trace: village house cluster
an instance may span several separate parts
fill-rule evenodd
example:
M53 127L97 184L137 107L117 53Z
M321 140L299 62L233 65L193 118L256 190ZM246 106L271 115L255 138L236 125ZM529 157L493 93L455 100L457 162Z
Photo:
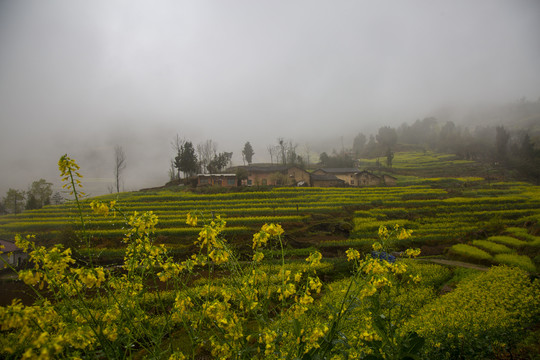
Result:
M297 186L320 187L354 187L377 186L383 185L390 186L396 185L396 178L388 174L376 175L366 170L360 170L356 168L322 168L309 172L296 166L262 165L248 165L229 169L229 173L217 174L201 174L197 175L197 186L219 186L226 187L249 186Z

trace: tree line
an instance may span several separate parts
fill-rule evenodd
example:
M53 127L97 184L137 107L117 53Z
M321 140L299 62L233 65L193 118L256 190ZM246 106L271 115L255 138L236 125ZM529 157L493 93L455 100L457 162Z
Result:
M432 150L437 152L454 154L461 159L495 163L517 171L526 178L540 181L540 152L536 147L528 131L519 129L511 130L503 125L495 126L478 126L473 129L459 126L451 121L440 123L434 116L421 120L417 120L411 126L405 123L396 129L388 126L381 127L376 135L369 135L369 141L366 135L359 133L354 139L350 155L354 158L367 158L382 157L386 158L386 166L391 167L395 151L414 149Z
M218 173L231 164L233 152L217 152L217 144L212 140L208 140L195 146L188 140L182 139L177 135L175 139L172 143L173 150L175 151L175 156L171 161L171 166L169 172L169 176L170 180L176 180L190 177L198 173ZM251 153L246 156L251 161L253 154ZM245 147L251 148L249 141Z
M233 152L217 152L217 143L212 140L207 140L195 146L191 141L181 138L178 134L171 144L175 155L170 161L169 178L172 181L190 177L199 173L206 174L219 173L228 167L232 165L232 160ZM298 144L294 144L292 140L287 140L283 138L277 138L277 144L272 145L268 145L267 149L270 156L271 164L280 165L295 165L301 167L305 167L306 163L303 157L297 153ZM255 153L251 144L248 140L241 151L243 164L251 165Z
M315 164L311 164L309 158L310 150L307 144L304 157L297 152L298 146L291 139L278 138L276 143L268 145L267 149L271 164L295 166L307 169L311 166L343 168L354 167L359 158L382 158L387 167L392 167L395 151L420 150L454 154L460 159L481 161L499 165L516 171L524 178L540 182L540 153L527 130L510 129L502 125L494 126L477 126L473 129L457 125L453 121L440 122L434 117L428 117L410 124L404 123L400 127L381 126L375 134L358 133L354 138L351 147L347 148L343 145L341 151L321 152ZM176 156L171 161L171 168L169 172L171 180L192 176L198 173L219 173L231 165L232 152L218 152L216 143L210 139L194 147L193 142L181 139L177 136L173 144ZM252 163L254 152L251 144L248 140L242 150L242 158L244 165Z
M61 194L57 192L53 194L52 183L48 182L44 179L40 179L36 181L33 181L26 191L10 188L0 202L0 214L16 214L26 210L38 209L46 205L53 204L61 204L64 200Z

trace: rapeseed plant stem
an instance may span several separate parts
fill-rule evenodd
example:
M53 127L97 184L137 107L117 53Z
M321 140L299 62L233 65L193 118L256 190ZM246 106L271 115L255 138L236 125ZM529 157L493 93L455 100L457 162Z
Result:
M77 191L77 187L83 187L79 179L83 177L78 171L80 168L74 160L70 158L66 154L60 157L58 164L61 175L64 183L63 187L71 190L70 194L72 194L75 200L77 207L82 229L82 236L87 248L91 249L89 256L89 260L91 267L93 264L93 251L90 245L88 236L86 232L86 227L83 215L81 204L79 200L79 192ZM83 196L84 193L80 192Z

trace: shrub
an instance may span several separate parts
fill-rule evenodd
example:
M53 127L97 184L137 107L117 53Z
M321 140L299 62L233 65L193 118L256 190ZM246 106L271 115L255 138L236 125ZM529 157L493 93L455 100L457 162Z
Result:
M498 254L499 253L508 253L515 252L515 250L508 247L504 245L493 242L486 240L473 240L472 245L482 248L492 253Z
M424 306L416 317L408 324L408 328L413 330L426 339L425 357L429 359L456 359L460 358L473 359L495 358L494 354L518 342L521 338L522 332L537 321L540 314L540 284L537 280L532 282L525 271L504 266L497 266L484 273L466 279L453 291Z
M406 261L407 264L412 274L418 274L422 279L421 286L427 286L437 288L444 284L446 282L452 277L452 273L449 268L440 265L429 263L425 263L418 261Z
M454 244L450 249L451 252L462 256L479 260L492 260L492 256L487 252L476 247L470 245L464 244Z
M504 264L517 267L529 272L536 272L536 267L532 260L527 256L523 255L511 254L506 254L503 253L495 255L494 259L497 263Z
M529 234L526 228L514 227L510 227L505 230L505 232L508 233L508 234L521 239L528 241L532 241L536 240L537 237L534 236Z
M511 246L515 247L519 247L527 245L527 242L522 240L517 239L513 237L507 236L492 236L487 239L490 241L500 243Z

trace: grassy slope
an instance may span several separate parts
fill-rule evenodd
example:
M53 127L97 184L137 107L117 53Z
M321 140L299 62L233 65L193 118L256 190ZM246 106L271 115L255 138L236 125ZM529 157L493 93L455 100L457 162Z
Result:
M156 238L181 254L188 251L199 230L187 227L184 221L187 212L199 210L208 218L220 214L228 219L227 236L240 251L249 251L250 236L265 222L280 222L287 231L287 243L291 257L299 253L293 249L312 247L320 248L328 256L341 255L350 245L367 250L379 226L399 224L414 230L413 246L421 247L425 255L442 255L454 244L461 242L473 247L472 241L502 234L507 227L516 227L528 237L526 245L513 248L515 255L527 255L538 265L538 242L534 236L537 228L531 225L538 222L540 203L538 187L520 183L495 183L476 176L486 169L475 162L457 160L451 155L426 152L396 153L392 169L378 168L381 173L392 172L398 179L398 187L381 187L338 189L295 188L251 189L230 193L202 194L180 191L176 188L126 193L98 197L105 202L115 198L128 215L134 211L154 211L160 218ZM67 245L75 245L78 226L76 213L72 203L18 214L0 217L0 236L10 238L16 233L37 233L39 240L46 243L63 242ZM120 248L123 224L121 217L106 219L92 216L85 203L85 216L88 232L96 246L102 248ZM462 252L451 251L447 254L460 260L475 261L475 257ZM374 166L374 160L361 160L360 168ZM113 257L122 256L118 251L103 251Z

